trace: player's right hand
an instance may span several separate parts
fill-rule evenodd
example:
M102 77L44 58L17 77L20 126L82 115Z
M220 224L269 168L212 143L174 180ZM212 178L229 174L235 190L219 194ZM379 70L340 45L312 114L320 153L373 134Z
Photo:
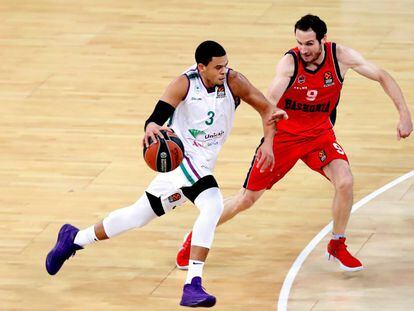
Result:
M273 151L273 139L272 139L268 142L265 140L258 149L256 154L257 168L260 169L260 173L264 172L268 169L273 170L275 163Z
M152 122L147 125L145 132L144 139L143 137L142 143L143 147L148 147L149 145L149 140L151 137L152 143L157 143L158 141L157 136L161 138L163 137L160 131L164 130L172 132L172 129L166 126L161 126L155 123L156 122Z
M288 119L288 115L285 111L281 109L276 107L271 116L267 122L268 125L279 122L279 121Z
M402 138L407 138L412 133L413 129L413 124L410 116L407 117L402 119L401 118L397 125L397 139L399 140Z

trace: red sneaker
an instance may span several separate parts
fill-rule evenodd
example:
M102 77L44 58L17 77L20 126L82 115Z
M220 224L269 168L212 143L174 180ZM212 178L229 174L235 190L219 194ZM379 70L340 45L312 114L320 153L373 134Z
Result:
M358 271L363 269L363 266L361 262L350 254L347 249L347 245L345 243L346 238L341 238L337 240L331 239L327 247L327 251L326 255L329 261L330 260L338 261L342 270L349 271Z
M192 232L190 232L186 234L184 238L183 243L178 252L176 258L176 265L178 269L184 270L188 270L189 261L190 257L191 245Z

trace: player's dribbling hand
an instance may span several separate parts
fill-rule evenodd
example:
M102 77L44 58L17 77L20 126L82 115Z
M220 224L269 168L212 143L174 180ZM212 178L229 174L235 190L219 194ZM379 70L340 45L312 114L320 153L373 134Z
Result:
M270 124L279 122L279 121L288 119L288 117L287 113L283 110L279 108L276 107L272 114L267 123Z
M155 136L162 137L161 130L165 130L168 131L173 132L172 129L166 126L161 126L155 123L156 122L152 122L148 124L146 128L144 137L142 142L143 146L148 147L149 145L149 138L151 138L152 142L157 143L158 141L157 137Z
M272 171L275 163L274 159L273 148L273 140L272 143L268 143L264 142L258 149L256 154L257 168L259 168L261 173L262 173L268 169L270 169L270 171Z
M412 121L410 117L404 119L400 119L400 120L397 125L397 139L400 140L401 138L405 138L409 136L413 130L413 125Z

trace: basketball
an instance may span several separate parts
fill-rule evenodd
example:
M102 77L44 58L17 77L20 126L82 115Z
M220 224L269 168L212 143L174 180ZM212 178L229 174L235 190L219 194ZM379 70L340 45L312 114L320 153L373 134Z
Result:
M163 130L161 130L162 138L158 137L158 143L153 143L150 137L149 142L149 146L144 148L143 153L144 159L148 166L155 171L160 172L168 172L173 170L177 168L181 163L183 159L184 155L184 147L182 142L178 136L175 133Z

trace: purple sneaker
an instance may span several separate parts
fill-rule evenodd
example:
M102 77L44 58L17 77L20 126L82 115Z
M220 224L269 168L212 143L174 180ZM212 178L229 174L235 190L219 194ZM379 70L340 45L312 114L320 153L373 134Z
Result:
M186 284L184 285L182 298L180 304L181 306L194 307L211 307L215 305L216 301L215 297L206 293L204 289L201 285L201 277L194 277L191 282L191 284Z
M66 260L71 256L75 255L77 250L83 249L84 248L73 243L76 235L79 229L69 224L64 224L61 228L58 235L57 241L54 247L48 254L46 260L46 268L47 272L51 275L55 275L60 269Z

